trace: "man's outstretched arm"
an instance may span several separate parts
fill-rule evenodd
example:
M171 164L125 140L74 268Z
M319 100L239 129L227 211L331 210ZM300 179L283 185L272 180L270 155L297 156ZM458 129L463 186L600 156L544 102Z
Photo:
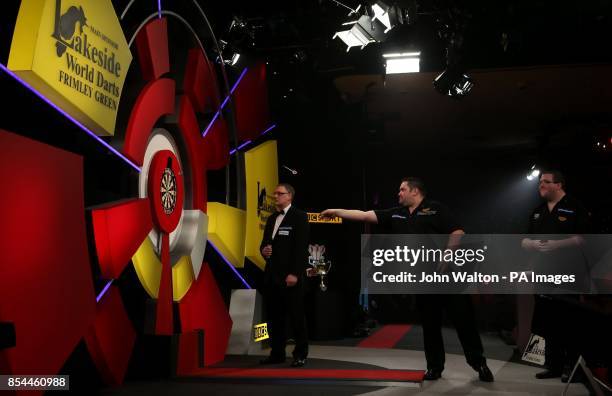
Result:
M339 217L343 219L355 221L360 221L374 224L378 223L378 219L374 211L348 210L350 209L326 209L321 214L322 217L327 218Z

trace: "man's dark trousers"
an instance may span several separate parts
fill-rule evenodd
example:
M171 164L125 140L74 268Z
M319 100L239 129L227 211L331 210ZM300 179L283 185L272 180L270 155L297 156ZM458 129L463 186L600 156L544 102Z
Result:
M468 364L473 367L480 367L485 361L483 347L475 322L473 306L469 295L442 294L438 295L416 295L417 306L421 316L424 338L424 347L428 369L435 369L444 370L445 353L442 335L442 326L443 310L448 314L456 330Z
M271 341L271 357L282 359L285 358L285 349L287 337L287 319L294 333L295 345L293 356L296 359L305 359L308 354L308 348L307 335L304 311L304 302L303 283L301 279L294 287L285 287L274 285L267 286L264 293L266 293L267 311L268 329Z

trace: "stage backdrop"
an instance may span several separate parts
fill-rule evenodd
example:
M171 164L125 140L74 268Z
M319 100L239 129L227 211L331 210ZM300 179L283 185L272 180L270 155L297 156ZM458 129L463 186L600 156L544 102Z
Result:
M264 270L265 262L259 251L259 246L261 242L266 221L275 209L272 193L278 182L278 172L277 145L276 141L268 141L245 153L246 193L246 217L246 233L245 256L259 267Z

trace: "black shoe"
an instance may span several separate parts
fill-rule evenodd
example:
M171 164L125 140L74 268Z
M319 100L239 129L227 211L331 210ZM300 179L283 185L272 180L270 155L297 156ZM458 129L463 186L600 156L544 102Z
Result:
M294 358L294 359L290 365L292 367L302 367L306 365L307 359L305 358Z
M474 367L475 371L477 371L479 378L480 381L485 382L492 382L494 381L494 377L492 373L486 364L482 364L482 365L478 367Z
M535 378L540 379L545 379L556 378L561 377L562 373L560 369L548 369L546 370L535 374Z
M442 377L442 370L440 369L428 369L425 373L423 379L424 380L430 381L437 380Z
M262 365L276 364L283 363L285 362L285 358L275 357L269 356L259 361L261 362L258 362Z

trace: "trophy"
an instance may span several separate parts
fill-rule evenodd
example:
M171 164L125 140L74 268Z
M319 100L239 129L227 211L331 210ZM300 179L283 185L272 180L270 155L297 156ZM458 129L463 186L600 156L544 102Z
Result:
M329 272L331 268L332 264L329 260L326 261L324 256L325 250L325 245L309 245L308 250L310 254L309 263L312 266L307 271L308 276L320 276L320 282L319 286L322 292L327 290L327 286L325 282L325 277Z

